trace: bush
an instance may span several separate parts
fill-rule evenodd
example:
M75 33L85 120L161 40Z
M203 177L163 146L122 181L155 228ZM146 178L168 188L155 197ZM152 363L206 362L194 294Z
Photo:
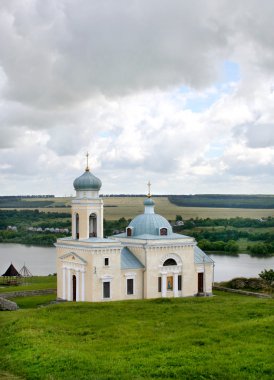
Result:
M274 270L270 269L271 270L266 270L262 271L259 275L266 289L272 292L274 289Z
M246 278L242 277L240 278L235 278L231 280L226 283L226 286L233 289L250 290L254 290L256 291L261 290L265 287L261 278Z

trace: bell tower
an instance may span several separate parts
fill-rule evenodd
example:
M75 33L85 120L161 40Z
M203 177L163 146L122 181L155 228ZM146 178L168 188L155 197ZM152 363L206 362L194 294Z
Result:
M74 180L73 185L76 192L76 196L72 201L72 238L76 240L80 240L92 238L103 238L103 201L99 196L99 191L102 185L101 180L95 176L90 171L88 159L90 154L86 153L87 165L84 173L79 177Z

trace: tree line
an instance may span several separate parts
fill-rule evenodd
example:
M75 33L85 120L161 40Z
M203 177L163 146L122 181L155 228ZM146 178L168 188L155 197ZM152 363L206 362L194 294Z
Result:
M199 194L197 195L169 195L168 198L170 202L178 206L191 207L213 207L236 208L241 208L264 209L274 209L274 196L270 195L237 195L215 194Z

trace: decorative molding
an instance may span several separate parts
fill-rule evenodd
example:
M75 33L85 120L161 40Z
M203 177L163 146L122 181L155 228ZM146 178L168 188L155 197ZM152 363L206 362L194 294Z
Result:
M196 267L196 272L199 273L204 273L205 269L203 264L198 264L200 265L195 265Z
M71 260L75 260L76 257L79 261L80 259L80 263L76 261L73 263L77 264L75 263L82 265L87 265L87 261L85 260L76 253L74 252L70 252L68 253L67 253L59 257L60 260L62 261L71 263L71 261L66 260L69 258L73 259Z
M177 265L177 266L182 265L182 261L179 255L175 253L170 253L166 254L166 255L162 257L160 261L161 261L163 267L164 262L169 259L172 259L176 261Z
M130 279L130 278L134 279L136 277L136 273L132 272L128 272L130 273L126 273L123 275L127 278L125 279Z
M117 247L117 245L115 246L105 246L101 248L97 246L75 245L70 245L60 244L56 243L55 245L57 248L68 249L72 249L83 250L87 252L85 253L92 254L102 254L102 251L106 250L107 254L116 254L120 253L122 248L121 246Z
M114 276L110 275L104 275L99 279L103 282L111 282L113 280Z

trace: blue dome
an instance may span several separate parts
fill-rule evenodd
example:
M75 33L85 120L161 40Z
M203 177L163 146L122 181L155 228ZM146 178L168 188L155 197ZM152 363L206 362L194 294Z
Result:
M132 236L136 236L148 234L153 235L160 236L159 232L160 228L165 228L167 229L167 233L168 235L172 233L172 228L169 222L162 216L158 214L150 213L149 214L145 213L137 216L130 222L129 227L133 228L132 235Z
M77 190L92 190L99 191L102 185L102 183L100 179L95 176L87 170L82 175L74 180L73 185L76 191Z
M154 206L155 204L155 203L151 198L147 198L146 200L145 198L144 205L147 206Z

